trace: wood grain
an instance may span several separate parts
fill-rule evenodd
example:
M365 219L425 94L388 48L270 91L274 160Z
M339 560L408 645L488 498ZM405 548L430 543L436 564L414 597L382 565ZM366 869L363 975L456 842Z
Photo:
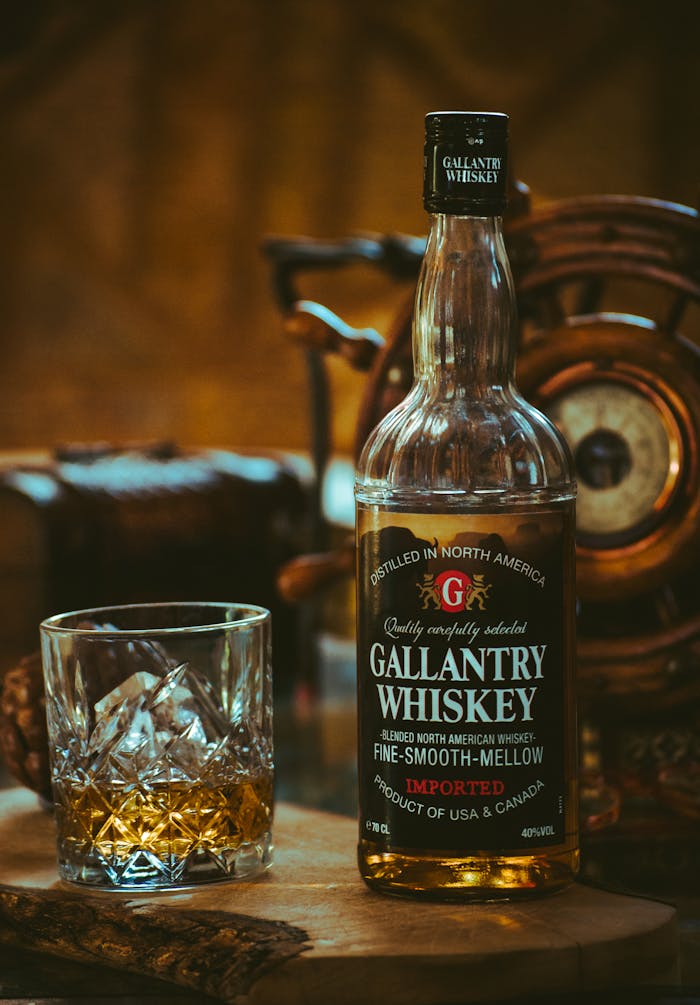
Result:
M232 1001L249 990L262 974L301 952L307 945L305 931L283 923L252 918L224 911L173 911L163 906L116 901L58 890L41 890L0 885L0 941L83 962L98 962L121 968L129 972L155 977Z
M195 987L233 1003L246 986L248 1005L357 1005L425 1005L496 1001L525 995L552 994L672 981L679 953L675 910L669 905L576 885L550 898L513 904L432 904L379 896L363 886L355 866L356 823L352 820L286 805L279 806L275 822L275 863L268 875L256 881L215 884L160 896L92 895L57 884L52 821L25 789L0 795L0 882L12 885L1 921L5 932L13 928L15 939L53 953L65 953L76 926L85 923L96 899L104 908L104 939L88 938L84 946L92 961L132 968ZM32 896L45 900L52 918L36 930L30 921ZM192 932L209 942L201 952L190 945ZM28 922L18 924L14 909L25 903Z

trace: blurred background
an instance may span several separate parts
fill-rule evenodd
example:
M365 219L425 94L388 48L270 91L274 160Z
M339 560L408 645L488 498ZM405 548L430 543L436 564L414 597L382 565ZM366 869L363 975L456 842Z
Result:
M514 169L538 202L588 193L627 193L697 205L698 190L699 5L691 0L660 3L465 2L461 0L274 0L24 0L4 7L0 40L0 116L4 149L0 164L0 309L3 355L0 371L0 449L48 447L59 441L173 439L182 444L305 450L308 444L307 383L301 353L284 339L259 243L269 234L333 237L370 232L424 233L426 223L420 200L424 113L440 107L495 108L511 114ZM378 278L360 274L350 294L313 291L350 321L386 330L394 308ZM364 377L331 359L335 448L349 452Z

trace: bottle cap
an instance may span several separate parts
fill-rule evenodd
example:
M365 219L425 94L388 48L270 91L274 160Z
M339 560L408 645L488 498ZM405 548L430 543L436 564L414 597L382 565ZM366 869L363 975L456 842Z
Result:
M497 112L442 111L429 113L426 117L426 135L424 165L424 207L431 213L490 216L503 214L507 204L508 115Z

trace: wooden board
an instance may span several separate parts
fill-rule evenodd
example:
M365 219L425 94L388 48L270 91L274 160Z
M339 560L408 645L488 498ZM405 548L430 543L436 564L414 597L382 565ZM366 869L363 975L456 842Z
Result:
M57 881L52 817L40 809L35 796L22 788L0 794L0 883L13 885L0 918L0 939L28 945L36 935L34 923L14 926L14 917L33 910L50 911L37 947L50 952L80 958L166 978L232 1002L247 992L250 1005L313 1005L332 1001L336 1005L424 1005L489 1001L537 993L551 993L673 980L678 953L675 909L657 902L607 893L579 885L545 899L513 905L428 904L379 896L365 888L355 868L356 826L348 819L285 805L278 807L275 825L276 854L274 869L257 881L208 885L195 890L158 895L90 894ZM110 936L91 941L81 958L74 926L62 934L61 930L87 914L76 903L90 907L91 924L108 917ZM194 936L193 918L203 919L205 935ZM277 949L263 960L271 932ZM189 952L198 938L211 948Z

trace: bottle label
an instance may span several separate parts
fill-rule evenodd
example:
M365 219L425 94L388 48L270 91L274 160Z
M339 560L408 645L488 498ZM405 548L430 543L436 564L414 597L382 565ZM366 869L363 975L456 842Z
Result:
M358 506L359 576L358 660L361 836L392 847L462 853L466 850L502 852L563 843L568 777L571 772L571 737L567 736L566 707L573 630L565 614L567 548L572 541L569 510L483 515L411 514Z

